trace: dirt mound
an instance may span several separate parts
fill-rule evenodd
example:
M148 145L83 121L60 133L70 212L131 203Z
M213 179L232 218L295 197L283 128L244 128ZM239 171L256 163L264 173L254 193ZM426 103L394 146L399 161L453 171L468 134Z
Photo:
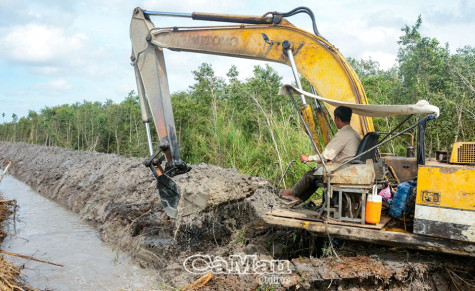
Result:
M142 164L143 159L122 157L117 155L75 151L61 148L37 146L23 143L10 143L0 142L0 162L13 161L10 172L45 196L54 200L75 212L99 230L102 239L115 245L128 252L145 266L152 266L159 269L165 283L179 287L184 287L205 274L193 274L185 270L185 262L190 256L201 255L210 260L209 266L233 256L265 262L288 261L289 272L277 277L250 274L244 275L211 268L215 276L204 286L204 290L254 289L264 286L271 286L274 290L285 289L309 289L333 287L348 289L359 287L375 289L390 288L414 288L432 286L426 280L443 282L442 286L456 286L461 289L474 281L458 280L463 269L458 267L456 258L452 263L442 264L450 261L447 257L409 251L404 251L405 257L398 251L390 251L379 246L343 242L341 247L334 245L341 258L330 255L327 237L316 237L301 229L290 229L267 225L261 218L264 213L283 206L275 199L274 189L266 180L239 173L235 170L205 164L193 165L191 172L174 177L184 201L197 196L206 197L206 206L203 211L185 216L180 216L175 220L169 219L164 212L157 193L154 178ZM362 245L362 248L348 248Z
M225 169L205 164L195 165L189 173L174 178L183 198L202 193L208 195L208 205L204 212L196 213L182 218L176 223L165 215L156 190L155 179L142 164L143 159L122 157L118 155L76 151L55 147L45 147L22 143L2 143L0 145L0 159L2 163L8 160L13 162L10 172L43 195L50 198L77 213L85 220L99 229L102 239L112 243L129 252L145 265L152 265L158 268L166 268L170 263L169 257L178 254L183 254L186 250L201 251L216 247L216 243L227 244L231 239L233 233L243 226L259 219L260 214L269 210L276 204L271 186L266 180L237 173L235 169Z

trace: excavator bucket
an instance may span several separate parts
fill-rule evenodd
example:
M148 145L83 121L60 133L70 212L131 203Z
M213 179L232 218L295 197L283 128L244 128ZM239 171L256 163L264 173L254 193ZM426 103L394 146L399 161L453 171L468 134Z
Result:
M207 207L208 198L208 194L201 192L189 194L190 193L184 193L183 198L180 194L176 182L169 176L165 174L155 176L157 180L157 191L159 194L163 208L169 217L176 218L179 212L181 216L185 216L202 211Z
M168 147L162 147L143 162L144 165L149 168L151 172L156 179L157 183L157 190L163 207L168 216L176 218L178 214L178 208L181 196L177 184L171 177L177 175L185 173L191 170L191 168L184 161L166 169L169 171L163 171L163 169L160 165L156 168L154 164L160 164L165 159L164 155L158 159L155 158L164 150L168 153Z
M180 195L178 191L178 188L174 180L165 174L156 177L157 181L157 191L159 194L162 205L167 215L173 218L176 218L178 213L178 206L180 199Z

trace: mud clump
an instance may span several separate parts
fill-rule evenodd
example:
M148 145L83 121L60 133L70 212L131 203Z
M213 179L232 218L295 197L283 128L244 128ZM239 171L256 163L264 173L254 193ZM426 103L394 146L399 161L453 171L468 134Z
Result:
M187 212L185 203L177 219L169 219L165 213L156 190L156 180L142 164L143 159L94 152L74 151L62 148L40 146L23 143L12 143L0 142L0 162L12 161L10 172L40 193L79 214L81 218L97 228L103 240L112 244L129 253L144 266L157 268L166 284L180 288L192 283L204 274L191 274L185 270L184 262L190 256L201 254L215 258L227 258L232 255L253 256L259 260L288 260L290 273L277 277L263 277L256 274L215 274L202 290L229 290L233 289L252 290L267 286L275 290L329 288L349 289L354 288L381 289L401 288L405 289L431 286L428 281L451 287L455 284L460 291L474 282L458 280L464 270L459 268L457 259L409 251L390 251L380 246L346 242L342 243L343 247L335 247L340 257L328 255L327 236L316 238L305 230L267 225L262 219L263 215L271 210L284 207L278 201L274 193L275 189L267 180L239 173L235 170L204 164L193 165L191 171L173 178L182 196L181 203L190 202L201 204L200 212Z
M262 215L271 210L277 203L272 186L264 179L237 173L236 169L225 169L212 165L201 164L194 166L189 173L174 178L182 195L182 201L193 200L194 197L200 196L206 201L206 205L202 211L184 214L180 213L177 219L175 237L178 243L190 249L201 250L206 248L207 243L212 245L228 243L234 233L247 225L260 220Z

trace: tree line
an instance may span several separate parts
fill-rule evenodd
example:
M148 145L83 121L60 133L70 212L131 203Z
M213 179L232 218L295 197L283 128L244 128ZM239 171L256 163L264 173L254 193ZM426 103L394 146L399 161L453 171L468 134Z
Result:
M282 84L280 75L269 66L255 66L252 77L242 81L235 66L230 68L225 78L216 75L211 65L204 63L193 72L195 83L186 90L172 94L175 120L182 158L189 163L209 163L227 167L235 167L242 172L274 179L278 171L282 171L289 161L298 159L299 153L311 153L310 143L300 125L299 118L288 97L277 95L278 89ZM426 133L426 146L428 156L436 149L448 149L455 141L475 141L475 135L475 48L467 46L451 54L448 44L442 46L437 39L423 36L419 32L422 21L419 17L414 26L403 26L403 34L400 38L397 65L389 69L381 69L378 63L372 60L348 59L362 81L370 104L412 104L423 98L441 109L441 116L435 121L429 123ZM146 134L142 123L138 98L133 91L118 105L110 100L103 102L85 102L42 108L40 112L30 111L27 116L19 117L14 114L11 122L0 124L0 140L65 147L77 150L92 150L129 156L148 156ZM376 131L388 131L401 121L402 117L374 119ZM409 141L400 138L387 146L382 150L402 155ZM299 176L306 166L299 164L290 168L290 181ZM304 86L308 90L308 83Z

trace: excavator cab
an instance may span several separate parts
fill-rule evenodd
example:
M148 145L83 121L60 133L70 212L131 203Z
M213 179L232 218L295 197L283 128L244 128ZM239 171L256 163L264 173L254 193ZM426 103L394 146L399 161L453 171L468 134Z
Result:
M295 104L294 95L301 95L318 100L326 104L350 107L355 115L361 115L373 117L386 117L398 115L409 115L404 120L390 132L381 133L375 132L369 132L363 138L354 157L340 164L322 162L318 172L323 176L321 185L325 188L322 205L317 209L319 218L324 212L328 219L335 219L341 222L344 221L365 224L365 212L366 202L369 195L377 195L379 191L387 186L387 166L382 159L378 150L380 146L402 135L406 134L415 127L419 127L419 132L424 131L426 122L435 119L439 114L439 108L430 104L426 101L421 101L413 105L368 105L344 103L336 100L329 100L320 96L306 92L289 85L284 85L279 92L282 95L288 94ZM395 132L415 114L428 114L414 124L399 132ZM420 134L418 144L418 156L423 157L424 145L424 136ZM320 156L320 150L314 146L314 151ZM424 160L422 159L416 164L424 164ZM303 124L304 118L300 113L300 117ZM305 127L309 136L311 132ZM421 124L425 125L421 130ZM384 137L380 138L384 133Z

